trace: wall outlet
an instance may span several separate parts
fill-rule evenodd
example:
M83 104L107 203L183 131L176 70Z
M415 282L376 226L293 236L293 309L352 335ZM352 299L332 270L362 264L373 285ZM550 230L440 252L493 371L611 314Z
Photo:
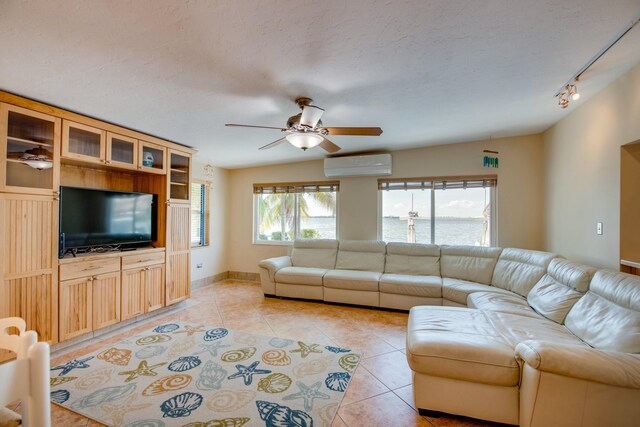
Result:
M597 235L603 235L603 223L601 222L597 222L597 224L596 231Z
M201 268L203 267L203 263L197 263L196 268Z

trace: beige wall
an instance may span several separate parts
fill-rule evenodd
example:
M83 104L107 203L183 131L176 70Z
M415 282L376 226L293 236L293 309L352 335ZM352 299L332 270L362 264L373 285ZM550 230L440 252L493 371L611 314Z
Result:
M191 255L191 281L211 276L228 271L228 257L229 251L227 245L228 240L227 231L228 215L229 211L227 207L229 200L229 182L228 177L229 173L226 169L214 168L214 174L212 178L205 178L203 169L204 165L196 156L193 165L193 177L212 181L210 197L210 245L206 247L193 248ZM195 267L202 262L202 268Z
M394 177L441 176L489 174L498 173L498 245L537 249L543 249L542 226L543 147L541 135L526 136L448 145L392 152ZM228 215L229 223L229 269L234 271L257 272L257 264L261 259L287 254L287 246L252 244L253 206L252 189L253 183L325 180L322 160L289 164L229 170L229 187L234 196L230 197ZM378 202L377 177L340 178L341 183L338 206L339 239L376 239L378 230ZM483 149L500 151L500 169L489 169L482 167Z
M620 146L640 139L640 64L584 103L568 107L576 109L544 133L545 155L545 228L546 249L560 253L570 259L601 267L619 269L620 222ZM604 223L604 235L596 235L596 224L599 220Z

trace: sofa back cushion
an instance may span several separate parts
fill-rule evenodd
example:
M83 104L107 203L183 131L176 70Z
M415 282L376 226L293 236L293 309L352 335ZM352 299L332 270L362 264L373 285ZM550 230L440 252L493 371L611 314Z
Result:
M575 304L567 316L565 322L566 327L584 341L593 347L605 350L629 353L640 353L640 277L628 274L604 270L600 270L595 273L588 292Z
M550 262L547 272L530 291L527 297L528 304L536 311L549 319L561 324L565 321L567 314L588 289L592 278L597 270L592 267L558 258Z
M491 285L497 287L511 291L521 296L526 297L535 284L543 277L551 260L558 256L552 253L521 249L509 248L505 248L501 253L494 270Z
M386 259L384 272L390 274L424 275L429 276L440 276L440 247L436 245L389 242L386 246Z
M333 269L335 268L336 258L338 247L338 241L329 239L317 239L313 240L303 239L298 239L294 241L291 253L291 258L292 266L299 267L307 267Z
M384 271L385 259L385 243L381 241L373 241L341 240L339 243L337 256L336 269L367 271L382 273Z
M460 279L485 284L490 284L492 279L494 269L502 249L497 247L461 246L457 246L441 245L441 257L440 261L442 277Z

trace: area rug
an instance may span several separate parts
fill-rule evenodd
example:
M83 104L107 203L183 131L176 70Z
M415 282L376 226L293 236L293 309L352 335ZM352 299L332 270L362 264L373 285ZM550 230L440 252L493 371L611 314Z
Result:
M172 426L197 427L282 426L330 426L362 354L348 349L297 340L263 336L221 328L176 322L162 325L98 351L51 368L51 401L103 424L116 427L168 427Z

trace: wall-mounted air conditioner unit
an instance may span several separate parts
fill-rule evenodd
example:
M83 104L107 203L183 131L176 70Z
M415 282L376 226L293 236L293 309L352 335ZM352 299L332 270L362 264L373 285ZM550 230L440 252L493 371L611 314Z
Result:
M324 161L324 172L326 177L374 176L392 175L392 159L391 154L378 154L376 155L366 155L326 158Z

